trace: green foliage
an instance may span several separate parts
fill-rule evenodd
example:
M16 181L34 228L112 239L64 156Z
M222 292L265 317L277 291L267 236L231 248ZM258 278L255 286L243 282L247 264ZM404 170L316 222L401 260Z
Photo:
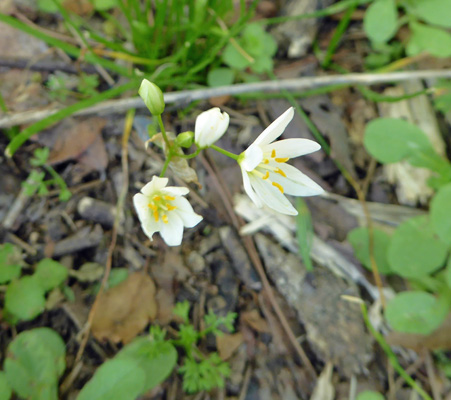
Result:
M445 186L441 187L432 201L430 207L430 213L432 225L434 230L443 242L451 246L451 182Z
M410 25L412 32L412 36L406 48L407 54L411 56L424 52L427 52L435 57L444 58L451 56L451 34L439 28L433 27L418 23L412 22Z
M357 400L384 400L384 396L378 392L372 391L364 391L360 393L359 393L356 399Z
M451 4L449 0L409 0L405 2L407 10L418 18L430 24L443 27L444 28L451 28Z
M437 83L436 88L437 92L436 93L436 97L434 101L435 108L443 113L447 113L447 112L451 111L451 81L442 80Z
M364 29L368 36L373 42L380 43L386 42L394 36L398 28L396 4L394 0L375 0L368 8L365 14L364 21Z
M370 270L371 270L371 265L369 249L369 234L367 228L356 228L349 233L347 238L354 250L355 255L364 266ZM392 273L387 256L388 248L391 240L390 235L379 229L373 229L374 251L374 255L377 266L380 273L385 274Z
M208 357L203 356L196 346L199 339L209 333L218 334L220 325L224 325L229 331L233 331L233 322L236 315L231 313L223 317L218 317L210 312L205 318L207 328L199 333L189 321L189 302L176 303L173 313L181 318L184 322L179 328L177 340L165 340L165 332L156 326L151 327L149 336L137 338L125 346L113 359L106 362L100 366L92 378L81 391L78 400L105 400L113 398L130 399L135 399L161 383L170 375L177 363L178 354L174 346L178 346L185 350L186 356L183 364L179 371L183 376L183 388L190 393L202 390L210 390L216 387L224 387L224 378L230 375L230 369L228 364L222 361L217 354L213 353Z
M34 274L30 276L28 275L11 281L6 290L4 307L6 315L10 322L15 323L21 320L32 320L44 311L46 302L45 293L62 284L67 277L67 269L59 263L50 259L42 259L39 263Z
M227 45L222 55L222 59L224 63L233 69L241 71L249 67L253 72L258 74L272 71L273 67L273 63L272 58L275 54L277 50L277 45L273 37L265 31L260 24L254 23L246 26L241 35L236 42L232 42ZM228 77L230 80L230 71ZM225 75L223 70L222 75Z
M0 400L8 400L11 398L12 394L12 390L9 384L6 376L4 372L0 370Z
M0 284L4 284L9 282L14 279L19 277L21 273L21 269L25 266L22 256L22 252L15 246L10 243L6 243L0 246Z
M182 366L178 371L183 374L183 387L186 392L193 393L204 390L208 391L216 387L224 387L224 377L230 376L230 368L228 364L222 360L216 353L212 353L209 358L205 359L200 362L197 362L193 359L187 358Z
M231 85L233 82L235 77L235 73L232 69L228 68L217 68L210 70L207 76L207 84L211 87L217 87Z
M442 324L449 310L449 304L439 299L428 293L415 291L401 292L388 304L385 313L388 323L396 330L402 332L420 334L426 335L431 333Z
M388 257L392 271L406 278L421 278L434 272L444 265L448 251L448 246L436 237L435 233L432 228L428 216L419 216L410 219L400 225L393 235L388 252Z
M9 385L18 396L32 400L53 400L58 398L58 380L65 370L65 344L59 335L54 331L48 328L37 328L19 334L8 347L7 352L7 356L4 363L4 371Z

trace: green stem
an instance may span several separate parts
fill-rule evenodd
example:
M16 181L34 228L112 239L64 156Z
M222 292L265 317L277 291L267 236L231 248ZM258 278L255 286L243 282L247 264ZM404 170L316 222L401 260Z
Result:
M233 159L238 162L239 155L237 155L221 148L215 145L211 145L210 148L211 148L216 151L217 151L222 154L228 157Z
M58 174L52 166L46 164L42 166L50 173L50 174L53 178L54 182L61 188L59 189L67 189L67 185L63 178Z
M168 150L169 153L171 150L171 146L165 130L165 128L162 119L161 114L157 116L158 123L161 130L162 135Z
M172 156L172 152L169 152L166 159L161 172L160 174L160 178L164 176L171 160Z
M191 159L196 157L202 150L203 149L197 149L194 153L186 155L182 154L176 154L177 157L185 159Z

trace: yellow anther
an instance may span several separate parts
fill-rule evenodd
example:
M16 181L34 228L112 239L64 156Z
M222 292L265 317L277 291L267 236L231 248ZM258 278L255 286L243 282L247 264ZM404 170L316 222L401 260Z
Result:
M156 222L160 221L159 220L159 214L157 210L154 210L153 215Z
M271 153L271 158L275 158L276 156L276 152L274 148Z
M275 158L275 161L279 163L284 163L288 161L290 159L287 157L285 158Z
M161 201L161 196L157 195L154 195L153 198L154 201Z
M269 162L269 160L268 159L264 159L263 162L264 164L268 164Z
M165 195L164 198L164 199L168 201L172 201L175 200L175 197L169 195Z
M286 177L286 175L280 168L276 168L275 171L277 173L284 177Z
M157 209L158 208L154 205L156 204L150 203L149 202L148 206L151 210L156 211Z
M269 171L266 171L265 175L261 178L265 180L269 178Z
M275 182L272 182L272 185L279 189L282 194L284 193L284 191L283 187L279 184Z
M167 215L163 214L165 215L162 215L162 219L165 224L169 223L168 222L168 218Z
M168 211L171 211L176 209L178 207L168 204L167 203L167 207Z

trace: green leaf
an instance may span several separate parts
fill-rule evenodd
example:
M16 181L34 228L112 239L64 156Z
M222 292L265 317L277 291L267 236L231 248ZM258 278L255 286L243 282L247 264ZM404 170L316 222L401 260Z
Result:
M409 7L409 13L413 13L415 15L419 18L431 24L439 26L446 28L451 28L451 0L418 0L411 2L411 7Z
M433 56L444 58L451 56L451 34L442 29L428 26L414 22L413 21L410 25L412 31L412 35L409 42L406 47L406 51L409 56L413 56L423 52L426 52Z
M383 395L378 392L372 391L364 391L360 393L359 393L356 399L357 400L383 400L385 399Z
M156 386L165 380L170 375L176 364L177 360L177 351L171 343L167 342L154 341L147 337L141 337L136 339L127 345L116 355L115 359L120 360L132 360L136 362L145 375L145 382L142 390L139 394L143 394Z
M35 279L39 282L41 286L46 292L58 286L65 281L68 275L68 270L60 263L49 258L45 258L40 261L36 267L36 270L34 275Z
M364 30L371 41L378 43L386 42L392 38L398 30L396 5L394 0L375 0L368 8L365 14L364 21Z
M62 4L64 0L38 0L37 3L38 9L44 12L50 13L54 13L58 12L58 7L55 3L55 1L60 4Z
M447 245L436 237L430 223L428 216L419 216L410 219L400 225L393 235L388 251L388 258L392 271L406 278L420 278L437 270L444 264L448 250Z
M11 282L7 288L5 295L5 310L19 320L30 320L34 318L44 311L45 307L45 293L38 280L31 276L26 276L18 280Z
M60 336L54 331L48 328L37 328L19 334L9 346L7 352L7 357L4 364L5 372L9 383L14 391L21 397L34 400L56 400L58 396L58 378L64 370L65 349L65 345Z
M4 372L0 371L0 400L8 400L10 399L12 394L12 390L7 380L6 376Z
M0 246L0 284L6 283L14 279L19 277L21 273L21 268L25 265L22 258L22 254L20 250L15 246L10 243L6 243Z
M257 58L264 55L270 58L274 55L277 50L277 44L274 38L270 34L266 32L262 25L257 23L252 23L245 26L242 35L242 46L245 51L250 55L255 58Z
M367 269L371 270L371 265L369 253L369 237L368 228L356 228L349 233L347 238L354 250L356 256L359 260ZM392 272L389 265L387 255L389 245L391 239L389 235L383 231L378 229L373 229L374 249L374 257L380 273L384 274L388 274Z
M116 0L93 0L93 2L95 10L100 11L105 11L115 7L118 5L118 1Z
M243 56L236 48L236 47L229 43L224 50L222 55L222 59L224 63L232 68L235 68L239 70L243 70L250 65L250 61Z
M412 124L401 119L389 118L379 118L368 123L365 129L364 144L368 152L375 158L382 163L393 163L401 161L409 157L416 152L422 151L431 147L429 140L422 130Z
M404 292L397 295L387 306L385 315L388 322L394 330L402 332L409 333L428 335L441 325L445 318L448 312L448 305L444 302L437 299L432 295L428 293L416 291Z
M207 77L207 82L210 87L217 87L230 85L233 83L235 75L234 71L228 68L215 68L217 69L210 70Z
M441 187L437 194L434 197L431 203L430 208L431 223L435 231L442 241L451 246L451 183L445 186Z
M445 275L445 279L448 286L451 290L451 254L448 259L447 268L446 266Z
M267 72L272 71L273 67L273 62L272 58L267 56L268 55L261 55L263 56L255 57L254 59L255 61L250 66L253 72L258 73L258 74Z
M145 380L145 373L139 366L138 361L131 359L115 359L107 361L98 368L93 377L81 390L77 400L109 400L113 399L130 400L135 400L143 391Z
M30 162L31 165L37 167L44 165L47 161L49 154L49 148L47 147L42 147L44 148L39 148L34 151L34 158L31 159Z

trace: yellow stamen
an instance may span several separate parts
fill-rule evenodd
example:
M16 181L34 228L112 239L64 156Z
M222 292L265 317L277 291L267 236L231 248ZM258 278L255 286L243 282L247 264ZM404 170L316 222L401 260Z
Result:
M286 175L280 168L276 168L275 171L277 173L284 177L286 177Z
M157 195L156 195L154 197L153 195L153 200L156 201L161 201L161 196Z
M265 180L269 178L269 171L266 171L265 175L261 178Z
M283 187L279 184L275 182L272 182L272 185L278 188L283 195L284 191Z
M174 210L178 207L168 204L167 204L167 209L170 211Z
M175 200L175 197L169 195L165 195L164 198L164 199L168 201L172 201Z
M284 163L288 161L290 159L287 157L285 158L275 158L275 161L279 163Z
M275 158L276 156L276 152L274 148L271 153L271 158Z
M264 159L263 162L264 164L268 164L269 162L269 160L268 159Z
M157 209L158 208L154 205L156 204L150 203L149 202L148 206L151 210L156 211Z
M153 215L156 222L160 221L159 220L159 214L157 210L154 210Z
M167 215L162 215L162 219L165 224L169 223L168 222L168 218Z

